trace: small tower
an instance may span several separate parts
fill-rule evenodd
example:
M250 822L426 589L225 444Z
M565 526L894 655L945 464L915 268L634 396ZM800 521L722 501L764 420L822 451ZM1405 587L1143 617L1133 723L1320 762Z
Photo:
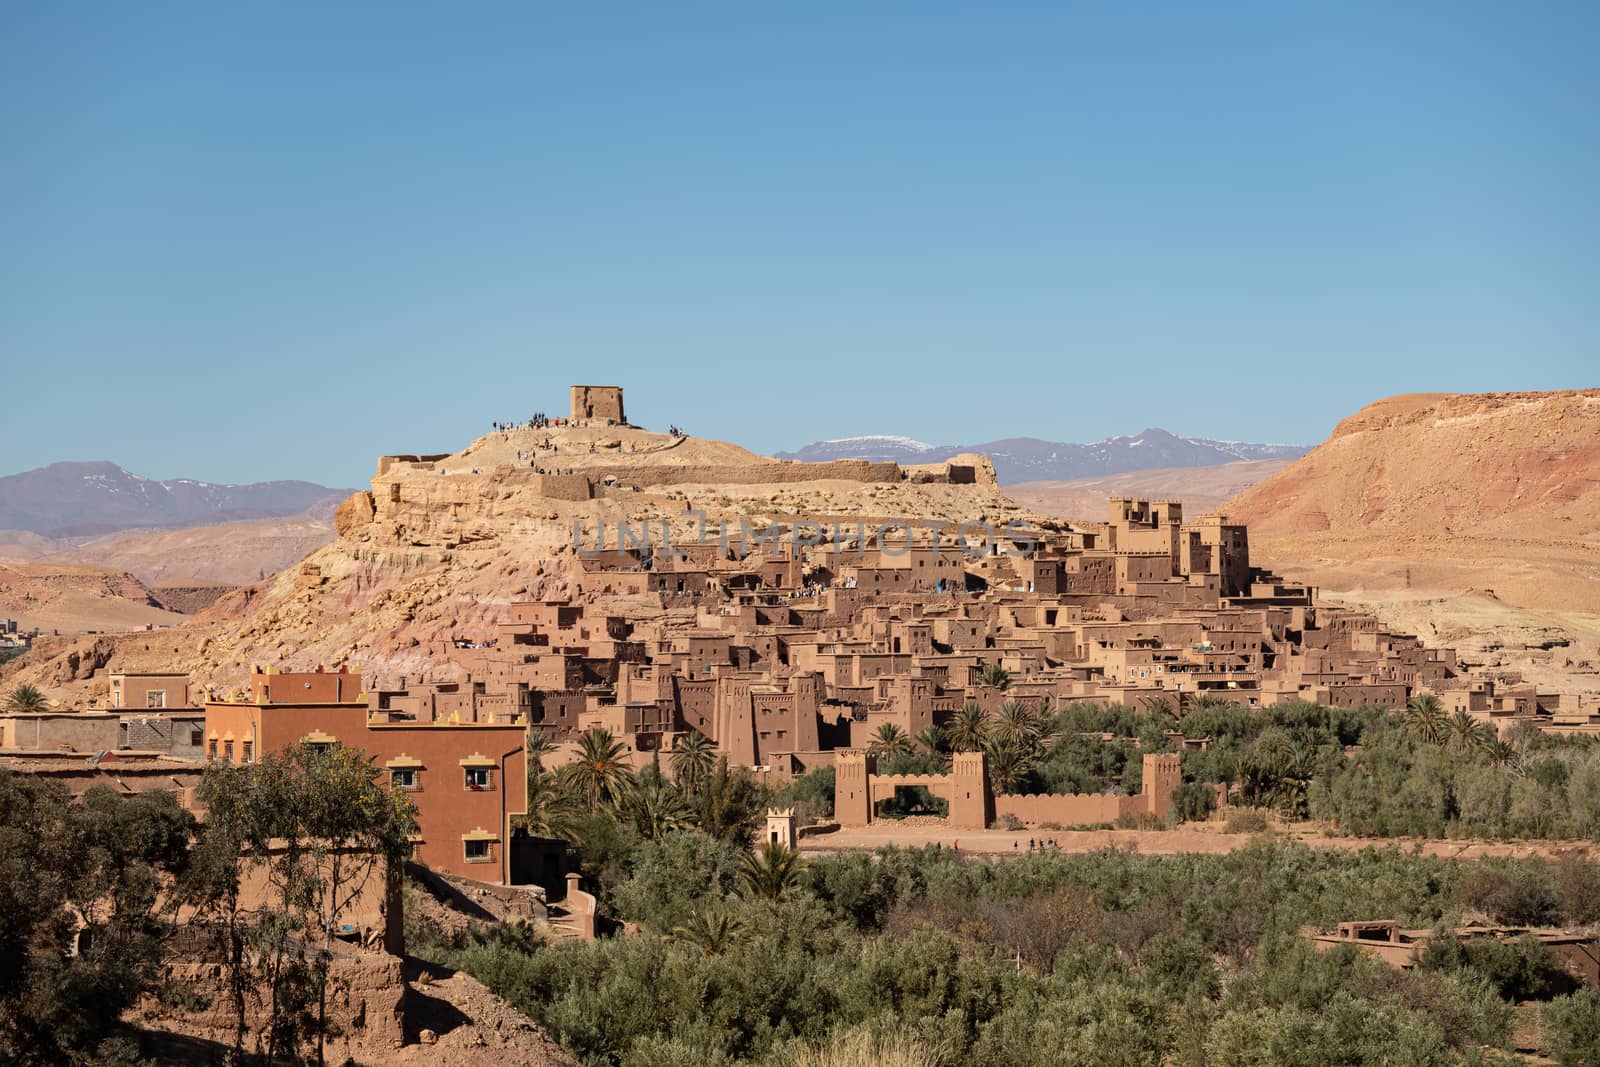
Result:
M769 843L779 843L790 849L797 849L797 840L796 819L792 808L785 809L768 809L766 815L766 832L764 840Z
M1141 795L1145 802L1145 810L1162 818L1166 817L1171 809L1173 792L1182 780L1181 757L1178 753L1144 754L1142 761Z
M985 752L955 752L951 762L949 807L947 821L950 826L968 829L985 829L994 818L994 804L987 773Z
M858 750L838 752L835 763L835 801L834 816L841 826L867 826L871 821L873 809L868 780L875 769L875 758Z

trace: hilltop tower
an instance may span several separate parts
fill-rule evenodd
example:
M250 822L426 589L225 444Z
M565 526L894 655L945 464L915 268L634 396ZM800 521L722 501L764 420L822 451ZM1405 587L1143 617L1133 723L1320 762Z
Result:
M618 386L574 385L571 389L571 420L580 423L593 421L626 425L623 403L623 388Z

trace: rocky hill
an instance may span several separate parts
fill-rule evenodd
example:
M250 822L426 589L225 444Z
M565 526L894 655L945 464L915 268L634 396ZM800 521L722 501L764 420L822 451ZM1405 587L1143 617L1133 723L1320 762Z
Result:
M1229 504L1229 515L1249 524L1253 533L1369 533L1500 535L1545 540L1600 535L1600 390L1566 392L1463 395L1413 394L1378 401L1340 423L1329 440L1277 475L1252 487Z
M138 527L170 527L235 520L298 515L322 501L340 499L350 492L300 481L279 481L237 485L221 485L186 479L160 481L139 477L110 462L63 462L0 478L0 530L26 531L55 538L103 534Z
M941 462L960 454L980 454L990 457L1002 486L1038 481L1065 481L1153 469L1211 466L1242 461L1294 458L1308 451L1306 446L1261 444L1182 437L1158 428L1150 428L1137 435L1113 437L1087 444L1059 442L1023 437L965 445L934 445L904 437L864 436L816 442L793 452L779 452L777 457L814 462L852 458L913 464Z
M226 595L182 627L150 633L44 640L26 657L7 666L0 689L22 680L39 683L60 699L93 699L96 669L179 669L224 688L244 679L252 663L275 662L291 668L350 664L378 682L445 669L439 647L450 639L487 640L513 600L571 594L577 574L573 521L591 532L604 521L614 542L618 522L668 524L676 544L695 538L700 514L755 526L798 516L924 517L959 522L985 517L997 526L1028 513L999 493L992 467L981 455L908 468L853 460L811 464L765 458L732 444L620 427L566 427L491 433L450 456L383 456L369 490L351 495L335 514L338 539L312 552L299 566ZM614 611L644 615L660 610L619 596L607 604Z
M1331 598L1371 608L1397 627L1460 648L1466 658L1520 670L1541 684L1570 688L1575 678L1566 665L1596 658L1600 642L1600 390L1535 393L1403 395L1376 402L1341 422L1327 442L1222 506L1232 519L1249 524L1253 558L1321 587ZM1577 678L1578 688L1600 689L1600 677Z
M172 626L185 618L163 606L149 588L129 573L106 568L39 562L0 562L0 618L15 619L23 630L60 631L71 634L86 631L120 631Z

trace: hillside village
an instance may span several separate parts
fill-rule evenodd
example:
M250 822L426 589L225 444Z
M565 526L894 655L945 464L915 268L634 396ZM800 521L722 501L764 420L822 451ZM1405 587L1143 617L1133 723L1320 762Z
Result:
M980 456L921 467L843 460L812 464L766 460L730 446L629 426L620 388L578 386L569 417L504 426L455 456L383 456L370 488L339 508L341 543L310 559L264 596L278 600L273 626L305 631L330 596L347 605L385 551L443 549L444 570L486 568L453 554L490 540L487 524L538 529L545 596L508 597L425 639L394 630L395 654L315 662L293 648L237 678L114 647L88 663L87 685L109 684L105 706L6 717L4 746L36 752L164 749L167 756L245 764L296 742L351 745L376 756L401 788L464 773L469 795L419 789L419 859L437 869L496 882L530 881L507 846L526 807L523 742L536 734L556 765L573 757L579 735L602 727L640 768L697 734L730 762L782 782L900 737L915 745L964 714L1044 713L1077 702L1166 710L1178 720L1209 703L1261 708L1299 700L1333 708L1402 707L1419 692L1504 734L1515 727L1600 735L1597 699L1542 692L1512 672L1473 670L1449 650L1385 628L1373 614L1321 605L1315 590L1251 564L1248 529L1218 514L1186 517L1181 502L1112 498L1100 524L1037 520L1002 505ZM1066 798L1057 807L1012 805L1026 824L1092 822L1104 806ZM462 504L475 496L513 499L526 510L475 514ZM997 813L993 797L966 821L982 828ZM369 612L397 593L367 589ZM232 640L263 620L258 605ZM201 646L224 643L215 623Z

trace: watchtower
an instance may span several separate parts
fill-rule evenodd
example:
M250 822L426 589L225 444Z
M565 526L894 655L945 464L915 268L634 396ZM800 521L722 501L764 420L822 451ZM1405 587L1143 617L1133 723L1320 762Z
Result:
M950 773L948 822L953 827L985 829L994 818L994 806L987 773L985 752L953 753Z
M873 808L868 777L875 771L875 758L861 751L844 751L837 755L835 765L835 819L843 826L867 826L871 821Z
M578 423L594 421L626 425L623 403L623 389L618 386L574 385L571 389L571 419Z
M1144 754L1142 761L1142 782L1141 795L1146 805L1146 810L1162 818L1166 817L1171 809L1173 792L1181 781L1181 757L1178 753Z

